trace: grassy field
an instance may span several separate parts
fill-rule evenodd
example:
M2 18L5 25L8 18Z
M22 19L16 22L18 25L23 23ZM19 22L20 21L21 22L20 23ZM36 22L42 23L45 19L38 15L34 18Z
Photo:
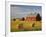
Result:
M38 31L42 30L42 25L41 21L29 21L31 22L26 21L22 21L18 20L14 21L12 19L11 24L11 32L15 32L24 31Z

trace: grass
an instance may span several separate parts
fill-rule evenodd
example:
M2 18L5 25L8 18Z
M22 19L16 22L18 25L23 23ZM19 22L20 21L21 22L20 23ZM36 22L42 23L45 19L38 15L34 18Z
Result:
M24 21L18 21L20 20L13 21L12 19L11 24L11 32L15 32L26 31L37 31L42 30L42 28L41 25L42 27L41 21L30 21L32 22ZM22 26L24 27L21 29L18 28L19 24L24 24ZM34 26L32 28L32 26L34 22Z

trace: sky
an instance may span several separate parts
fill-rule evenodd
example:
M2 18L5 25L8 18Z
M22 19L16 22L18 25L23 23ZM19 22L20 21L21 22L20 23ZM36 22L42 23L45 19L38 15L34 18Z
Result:
M26 16L32 13L36 13L35 12L40 14L41 17L42 15L42 7L41 6L37 6L29 5L31 6L27 5L11 5L11 18L21 18Z

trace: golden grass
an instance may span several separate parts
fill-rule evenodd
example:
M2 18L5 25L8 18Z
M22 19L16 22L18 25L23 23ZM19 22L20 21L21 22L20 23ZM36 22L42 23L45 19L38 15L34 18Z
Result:
M39 30L38 29L40 30L42 28L42 24L41 21L32 21L30 22L26 21L22 21L18 20L14 21L12 19L11 24L11 31L15 32L18 31L19 31L19 27L18 29L19 24L23 24L23 29L26 30L30 30L31 31L32 29L36 30L35 29ZM32 26L33 23L35 23L35 26L33 27ZM20 31L21 31L22 30L20 30Z

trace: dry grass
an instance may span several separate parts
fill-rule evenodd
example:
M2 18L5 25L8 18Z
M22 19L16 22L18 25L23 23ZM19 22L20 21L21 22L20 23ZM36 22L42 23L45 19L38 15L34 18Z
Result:
M12 19L11 24L11 32L22 31L38 31L42 29L42 25L41 21L32 21L30 22L26 21L22 21L18 20L14 21ZM19 24L23 24L23 27L21 31L18 27L19 25ZM32 27L32 26L34 22L34 27Z

